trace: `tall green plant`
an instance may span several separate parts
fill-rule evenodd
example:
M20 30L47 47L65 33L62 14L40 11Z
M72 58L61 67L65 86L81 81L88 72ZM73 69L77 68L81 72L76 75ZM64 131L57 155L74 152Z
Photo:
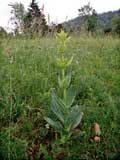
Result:
M65 53L65 52L69 38L66 33L62 30L61 32L57 34L57 38L59 42L59 56L57 60L57 64L59 68L60 72L60 74L58 77L58 87L61 92L61 96L57 96L55 92L56 91L52 91L51 109L54 114L56 118L56 121L52 116L51 118L47 117L45 117L45 120L60 133L60 141L63 145L66 141L68 141L72 134L72 130L74 130L78 125L81 121L83 116L83 113L81 113L80 108L78 105L73 105L73 103L75 99L76 93L75 91L70 84L71 80L71 71L69 71L69 69L73 59L73 57L69 58L71 59L66 58Z

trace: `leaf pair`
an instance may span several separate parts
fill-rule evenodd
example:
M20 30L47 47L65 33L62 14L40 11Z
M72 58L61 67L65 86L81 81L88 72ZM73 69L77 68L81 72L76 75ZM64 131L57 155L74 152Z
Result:
M59 131L63 136L65 132L66 133L68 134L68 138L71 134L71 131L75 128L76 128L79 123L81 122L83 114L80 111L80 109L78 105L76 105L70 108L69 109L60 98L55 95L55 93L53 93L52 98L52 104L51 108L54 114L56 115L57 121L52 120L54 119L49 118L45 118L46 121L58 131ZM73 97L72 93L69 93L71 97L71 100L69 96L69 101L66 103L72 105L74 99L74 95Z
M68 88L70 84L71 80L71 72L65 76L63 80L59 75L58 78L58 83L60 88L65 89L63 88Z
M64 58L64 59L59 58L57 59L57 63L58 67L59 67L64 69L70 66L73 60L73 55L69 60Z

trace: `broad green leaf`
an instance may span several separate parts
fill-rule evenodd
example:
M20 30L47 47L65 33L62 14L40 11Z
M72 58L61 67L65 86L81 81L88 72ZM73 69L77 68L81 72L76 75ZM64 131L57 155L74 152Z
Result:
M50 118L46 117L43 118L53 127L60 132L63 132L63 128L60 122L59 121L55 121Z
M61 99L55 95L54 91L52 95L52 101L51 108L53 112L62 123L64 123L66 115L66 109L65 105Z
M77 127L81 121L83 116L83 113L80 113L78 112L72 124L71 129L73 129Z
M83 113L81 113L78 105L74 105L76 106L72 107L71 111L68 116L65 122L65 126L68 126L69 129L69 126L71 130L72 129L76 128L79 123L81 122L83 115Z
M67 90L66 104L66 105L69 109L73 103L75 99L76 93L75 91L72 87Z
M65 76L64 85L65 88L68 88L70 84L71 80L71 72L68 72L70 73Z
M62 78L59 76L58 77L58 81L60 88L68 88L70 84L71 80L71 71L70 73L66 75L64 79L60 79Z

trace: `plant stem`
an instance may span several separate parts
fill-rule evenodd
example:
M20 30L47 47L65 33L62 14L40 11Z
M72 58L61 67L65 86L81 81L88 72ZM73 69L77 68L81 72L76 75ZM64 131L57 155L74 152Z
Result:
M66 88L63 88L63 98L66 103ZM63 67L62 72L62 80L66 79L65 78L65 69Z
M12 99L12 80L11 69L11 65L10 63L10 68L9 72L10 74L9 81L10 95L10 110L9 117L10 115L9 122L9 146L8 151L9 149L8 154L8 156L9 160L11 159L10 155L11 149L11 145L10 147L11 143L10 145L11 141L11 136L10 125L12 118L12 102L13 104Z

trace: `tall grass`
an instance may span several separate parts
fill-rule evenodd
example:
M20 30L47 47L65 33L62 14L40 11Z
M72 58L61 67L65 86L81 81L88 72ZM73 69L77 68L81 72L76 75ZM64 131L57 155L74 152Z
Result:
M41 156L37 149L33 148L33 144L38 145L41 143L45 143L46 136L54 138L54 132L50 136L51 132L45 127L45 122L42 117L50 112L50 94L51 88L57 88L57 70L55 66L57 54L57 41L53 38L45 38L41 39L21 39L1 40L0 49L0 123L0 154L3 159L8 159L10 153L11 159L27 159L30 156L35 156L36 159ZM76 88L77 92L76 102L80 105L84 105L84 111L85 115L81 130L85 132L83 136L72 142L72 145L68 144L70 155L73 157L94 160L92 159L106 160L120 149L119 138L120 140L120 120L119 116L120 112L120 63L120 39L109 37L95 37L97 38L89 37L72 37L67 49L66 53L68 57L75 56L72 65L72 85ZM101 138L101 142L98 144L94 143L92 130L94 122L98 122L100 124L102 133ZM35 151L35 153L31 152L30 148ZM11 144L8 143L9 137ZM21 154L24 156L21 158Z

